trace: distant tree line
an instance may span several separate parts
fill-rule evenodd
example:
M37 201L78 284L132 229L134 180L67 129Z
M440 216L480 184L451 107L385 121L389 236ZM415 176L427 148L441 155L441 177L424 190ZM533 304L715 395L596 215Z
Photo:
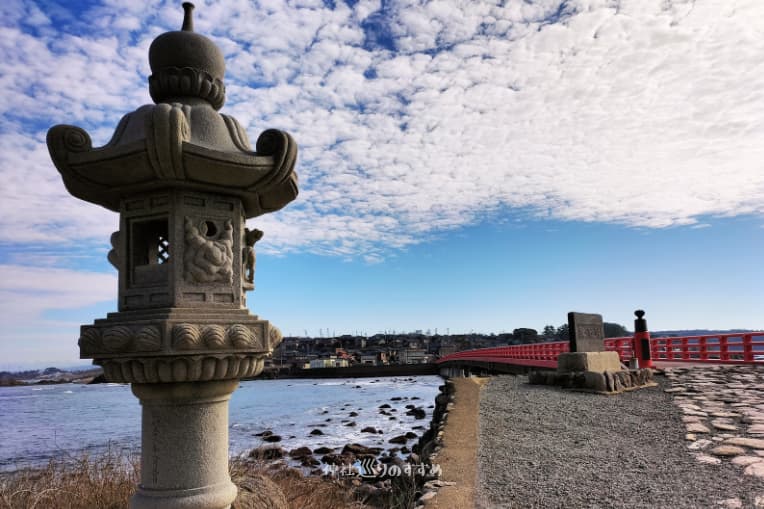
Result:
M513 331L513 343L520 344L534 343L552 341L568 341L570 338L568 324L563 324L557 327L550 325L545 325L540 336L535 329L525 328L518 328ZM624 326L616 323L604 322L604 337L608 338L629 336L632 335Z

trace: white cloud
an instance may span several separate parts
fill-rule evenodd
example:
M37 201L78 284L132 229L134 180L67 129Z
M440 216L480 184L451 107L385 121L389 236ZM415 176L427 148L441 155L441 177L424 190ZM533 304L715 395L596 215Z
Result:
M114 275L48 267L33 267L25 265L0 264L0 319L5 326L0 334L0 358L7 362L25 362L60 361L73 362L77 355L77 341L80 323L91 321L92 317L80 317L77 310L84 307L115 300L117 292L117 280Z
M20 322L25 319L34 320L39 319L47 310L57 310L74 309L116 299L117 289L117 278L112 274L86 272L57 268L2 264L0 268L0 307L5 318L13 317L13 321Z
M196 6L196 30L216 38L227 55L229 100L224 110L244 123L253 141L264 128L276 127L292 131L300 146L300 198L281 212L254 220L267 234L262 248L283 252L296 249L376 260L395 250L512 207L557 219L608 222L651 228L702 223L706 216L764 213L764 79L759 62L764 50L764 6L754 1L613 1L598 0L522 2L391 2L381 13L379 1L327 9L319 2L240 2L232 0ZM0 242L61 242L96 239L105 244L116 225L115 215L67 196L44 147L44 128L56 122L78 123L93 133L96 145L106 142L119 117L146 102L147 48L154 34L179 27L182 14L175 3L153 1L122 6L98 6L90 13L43 12L29 2L8 2L0 35L0 53L7 67L0 81L7 99L0 108L5 127L0 132L3 147L15 147L0 154L0 175L11 198L0 203ZM395 43L396 52L385 47L379 33Z

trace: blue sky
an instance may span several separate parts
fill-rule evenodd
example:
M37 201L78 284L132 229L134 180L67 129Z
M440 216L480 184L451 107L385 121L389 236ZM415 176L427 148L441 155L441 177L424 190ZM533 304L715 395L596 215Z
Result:
M196 2L195 29L216 41L227 57L225 112L239 119L253 140L268 127L292 132L299 145L300 198L281 211L249 222L267 233L258 246L257 291L247 299L253 312L273 322L289 335L416 330L496 332L563 323L568 310L603 313L605 320L631 325L633 309L645 308L650 328L764 328L762 260L764 227L764 8L757 1L437 1L242 1ZM5 1L0 6L0 50L4 99L0 105L0 170L4 197L0 207L0 366L76 362L78 326L116 309L116 277L105 257L110 233L117 228L117 215L68 196L43 143L47 129L58 122L78 125L90 132L97 147L108 141L121 116L149 102L147 51L153 37L182 24L180 1Z

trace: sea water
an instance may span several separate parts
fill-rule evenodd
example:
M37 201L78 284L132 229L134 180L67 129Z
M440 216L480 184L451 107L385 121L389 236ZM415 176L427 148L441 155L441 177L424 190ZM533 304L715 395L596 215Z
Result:
M290 379L246 381L233 393L230 404L229 433L231 455L245 454L266 442L258 435L267 430L282 438L277 444L287 450L302 446L340 448L349 442L390 449L389 439L410 431L421 435L430 422L435 398L442 378L434 376L349 379ZM0 387L0 470L39 465L53 458L76 457L84 453L98 453L106 450L139 452L141 412L139 401L125 384L102 384L94 385L63 384ZM424 408L426 415L423 420L407 415L407 405ZM396 418L381 414L379 406L389 404L387 412ZM361 432L365 427L373 427L383 433ZM318 428L322 435L310 434Z

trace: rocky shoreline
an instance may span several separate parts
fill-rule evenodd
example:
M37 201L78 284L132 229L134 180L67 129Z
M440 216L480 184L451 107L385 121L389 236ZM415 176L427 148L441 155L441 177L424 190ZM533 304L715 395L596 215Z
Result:
M348 442L342 448L321 446L314 448L303 446L288 450L280 446L281 437L272 430L265 430L256 434L265 443L251 450L246 459L259 463L267 463L270 470L297 469L304 475L342 483L348 489L354 492L357 499L370 506L390 508L408 508L422 505L425 500L434 496L434 491L445 483L439 480L440 472L438 467L431 462L431 455L442 448L443 430L453 396L453 384L447 380L439 389L439 393L432 404L432 417L428 425L417 425L409 432L391 437L387 441L392 447L384 448ZM399 412L417 419L424 419L427 414L425 407L428 402L420 402L418 397L395 396L377 407L378 414L393 418ZM359 425L356 412L351 410L343 421L344 425L354 427ZM367 426L360 431L373 435L383 435L383 430ZM311 435L322 435L321 427L310 430Z

